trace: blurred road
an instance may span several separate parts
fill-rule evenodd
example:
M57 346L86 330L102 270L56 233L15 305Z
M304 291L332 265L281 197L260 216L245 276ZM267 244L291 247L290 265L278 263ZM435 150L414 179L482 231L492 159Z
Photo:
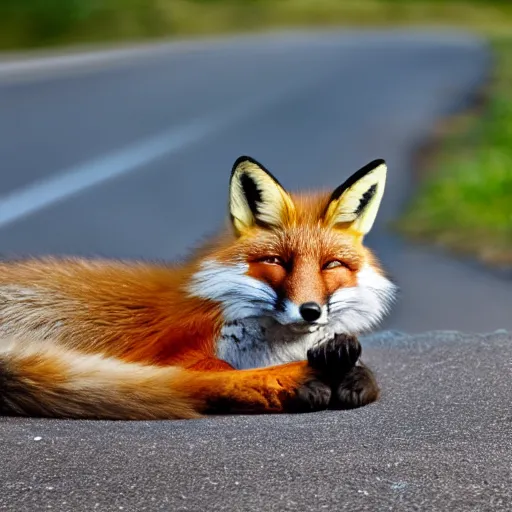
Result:
M296 34L166 46L105 56L50 59L36 63L0 63L0 249L4 255L57 253L169 259L178 256L224 221L230 165L239 154L249 154L265 163L288 188L335 187L358 168L374 158L386 158L390 171L387 191L376 227L368 240L402 288L401 300L385 327L413 333L440 328L482 332L511 327L512 284L464 262L459 262L429 249L412 246L389 234L386 228L412 192L414 151L441 117L464 106L489 74L489 53L477 40L448 33L410 33L401 31L314 35ZM362 412L274 418L229 418L218 421L139 424L5 420L0 423L0 442L8 470L0 509L22 511L50 505L60 510L113 510L314 510L325 509L378 510L368 496L396 499L422 506L398 476L388 485L375 484L400 463L421 484L422 472L430 472L424 488L444 497L445 503L471 498L471 481L446 489L432 482L451 473L454 458L469 442L453 411L440 430L453 433L452 445L437 444L436 463L424 465L437 441L420 435L431 417L418 414L425 400L433 412L457 385L470 396L476 385L489 392L501 376L485 373L479 385L472 381L471 367L481 367L479 357L492 358L493 342L483 357L480 338L471 338L473 344L429 351L416 342L412 359L398 347L384 358L370 343L366 355L384 378L388 398ZM450 383L413 377L417 366L418 375L429 375L446 356ZM465 479L483 455L481 444L465 464ZM492 415L483 419L473 413L492 440ZM458 364L465 373L466 381L457 381ZM358 487L358 481L371 481L378 487ZM453 453L442 468L444 449ZM476 360L456 358L459 350ZM493 468L500 474L498 450ZM356 441L363 431L368 444ZM32 440L43 434L44 445ZM408 396L422 401L409 405ZM405 443L390 443L402 436ZM509 345L501 339L499 350Z

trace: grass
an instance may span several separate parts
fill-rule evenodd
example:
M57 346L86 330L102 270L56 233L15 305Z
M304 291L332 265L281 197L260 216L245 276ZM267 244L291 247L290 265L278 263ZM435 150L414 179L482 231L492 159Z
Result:
M214 34L230 32L243 32L285 27L368 26L405 25L449 25L498 32L509 28L503 20L512 19L512 6L510 0L274 0L0 0L0 50L54 46L68 44L129 41L176 36Z
M512 38L500 38L493 41L496 58L495 78L489 89L489 98L482 115L461 117L448 125L452 132L445 139L435 159L435 170L429 170L423 178L418 191L396 226L402 233L414 239L439 245L454 252L468 254L489 265L512 267Z

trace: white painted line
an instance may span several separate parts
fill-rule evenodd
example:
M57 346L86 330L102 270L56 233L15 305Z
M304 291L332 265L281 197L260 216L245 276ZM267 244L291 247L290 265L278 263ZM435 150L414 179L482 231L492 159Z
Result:
M284 45L307 44L307 40L303 40L304 36L293 32L284 31L276 33L270 33L263 35L251 34L223 37L170 41L107 49L66 51L62 53L46 53L38 52L31 54L0 54L0 79L35 77L70 71L94 69L105 65L116 66L147 58L154 58L168 55L195 52L230 50L243 51L251 47L272 51L278 45Z
M0 228L12 223L51 205L69 198L90 188L134 171L158 159L176 152L190 144L198 142L202 138L227 126L276 101L298 89L306 86L310 83L306 81L290 90L290 87L283 87L265 95L248 100L220 113L192 121L178 128L169 129L154 136L96 159L77 165L54 174L45 179L38 181L0 197Z
M76 166L56 174L43 181L36 182L26 187L0 198L0 227L4 226L61 200L66 199L78 193L124 174L128 173L165 155L174 152L205 135L212 130L212 122L200 121L191 123L179 129L168 131L133 145L84 164Z
M151 58L174 53L183 53L211 48L207 44L199 42L179 42L148 45L143 45L136 47L90 51L52 55L31 56L19 58L9 58L0 60L0 79L16 79L28 77L48 76L65 72L71 72L79 70L93 70L105 66L118 66L146 58Z
M446 30L397 28L393 30L387 29L361 30L353 29L317 31L282 30L260 34L247 34L160 42L105 49L76 49L62 53L37 52L25 54L0 54L0 81L5 82L57 76L68 73L80 71L89 72L105 66L113 67L126 65L140 60L194 52L230 51L245 52L250 48L273 53L279 49L293 49L297 51L302 47L309 48L313 46L333 45L345 48L390 44L426 45L460 45L473 47L485 45L485 40L470 34L454 31L452 27Z

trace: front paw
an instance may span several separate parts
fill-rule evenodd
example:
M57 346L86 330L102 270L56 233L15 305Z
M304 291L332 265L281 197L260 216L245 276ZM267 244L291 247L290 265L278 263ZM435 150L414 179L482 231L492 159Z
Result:
M330 340L308 350L307 356L309 365L324 377L330 381L340 379L350 370L355 366L361 354L361 346L356 336L345 334L337 334Z
M330 408L337 409L351 409L361 407L376 401L380 395L380 389L374 375L370 369L360 363L354 367L344 376L339 384L333 390Z
M329 385L313 376L304 381L301 386L297 388L291 397L287 401L285 408L288 412L304 413L309 412L313 412L327 409L332 401L333 397L331 388Z

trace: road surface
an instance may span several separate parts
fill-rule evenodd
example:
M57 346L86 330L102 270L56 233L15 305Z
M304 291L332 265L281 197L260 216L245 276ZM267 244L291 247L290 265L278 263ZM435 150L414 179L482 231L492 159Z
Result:
M461 34L401 31L277 35L221 41L165 45L133 51L0 64L0 155L3 171L0 183L0 250L4 255L71 254L172 259L183 255L200 237L208 235L224 220L230 167L236 156L247 153L265 163L289 189L335 187L351 173L374 158L385 158L389 166L388 186L378 220L368 241L402 289L399 305L383 327L416 334L437 328L481 332L512 328L512 283L430 249L409 245L386 230L412 192L414 151L442 116L464 107L488 77L490 61L487 49L478 41ZM387 336L365 342L365 356L379 374L385 393L382 402L356 412L257 418L226 418L195 422L114 423L0 419L0 442L3 470L0 479L0 510L289 510L394 510L498 507L510 498L510 446L505 430L510 431L510 339L504 333L488 337L445 335L409 338Z

